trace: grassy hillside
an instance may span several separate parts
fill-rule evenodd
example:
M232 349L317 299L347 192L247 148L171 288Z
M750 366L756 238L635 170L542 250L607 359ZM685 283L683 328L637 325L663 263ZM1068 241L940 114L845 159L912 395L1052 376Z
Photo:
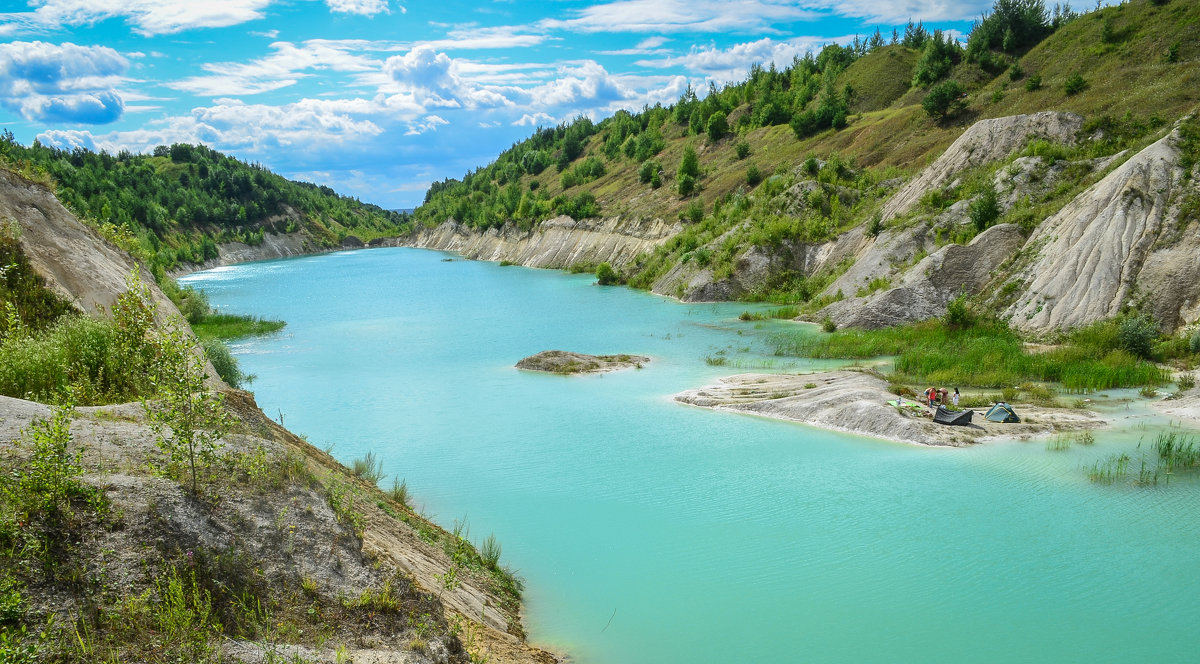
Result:
M1040 16L994 11L962 48L915 25L893 43L877 37L845 47L830 46L783 69L755 68L745 81L721 89L711 88L703 98L689 90L675 105L619 113L596 124L585 118L537 133L498 156L496 161L459 179L435 183L414 215L421 224L434 225L451 218L476 228L512 224L526 229L558 213L579 217L624 215L667 218L711 215L718 204L752 192L775 173L787 174L811 155L823 160L834 154L881 179L914 172L937 156L968 126L979 119L1046 110L1074 111L1098 127L1123 126L1128 141L1181 117L1200 104L1200 5L1194 2L1137 0L1081 15L1046 12L1040 3L998 3L997 9L1042 9ZM962 109L936 121L921 105L933 87L952 80L960 84L966 95ZM688 147L697 152L699 167L695 182L682 185L678 170ZM1066 82L1077 74L1082 88L1068 93ZM728 129L709 131L718 114ZM869 220L870 210L862 208L856 222Z
M81 148L70 152L35 144L30 148L17 143L8 132L0 140L0 165L51 186L60 200L79 217L101 229L104 234L144 260L158 276L182 263L195 263L217 257L217 243L237 241L252 245L261 244L264 234L302 231L315 247L336 247L350 234L366 241L383 236L394 236L407 228L408 216L337 194L328 187L288 180L256 164L245 163L204 146L180 144L158 147L149 155L95 153Z

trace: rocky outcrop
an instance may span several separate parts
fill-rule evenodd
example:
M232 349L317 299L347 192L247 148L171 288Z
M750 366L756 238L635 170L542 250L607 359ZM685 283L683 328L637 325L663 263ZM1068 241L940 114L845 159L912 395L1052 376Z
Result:
M383 243L458 252L467 258L496 261L503 260L530 267L563 269L577 264L592 265L607 262L616 267L624 266L640 253L652 251L658 245L682 229L680 222L668 223L660 219L630 219L618 218L574 220L566 215L544 221L532 230L522 230L510 224L500 229L490 228L481 232L451 220L431 229L424 229L412 236Z
M222 243L217 245L219 257L199 264L187 264L172 273L176 276L222 266L254 261L286 258L334 250L318 248L302 231L286 234L264 233L262 243L256 246L238 242ZM360 239L357 244L351 243L344 248L359 248L364 246Z
M1196 320L1200 289L1196 257L1200 242L1194 237L1177 238L1177 244L1156 249L1156 245L1174 225L1179 211L1171 209L1185 196L1183 174L1176 130L1130 158L1039 226L1028 242L1037 252L1019 277L1028 282L1028 290L1006 312L1015 327L1035 333L1072 328L1117 315L1125 304L1137 301L1141 293L1147 296L1146 302L1168 329Z
M691 262L677 263L652 285L652 292L675 297L687 302L730 301L748 294L767 289L782 275L793 273L808 276L833 269L844 260L851 259L870 241L860 227L842 234L833 241L821 243L782 242L779 247L769 248L751 246L737 259L733 274L717 280L711 268ZM728 234L735 232L735 228L707 245L714 251L721 245Z
M126 291L126 278L137 269L143 282L149 288L161 314L178 314L178 310L156 285L152 276L138 266L127 253L110 245L63 207L51 191L4 169L0 169L0 220L14 220L19 228L19 243L35 271L44 278L49 288L73 304L82 312L108 314L118 295Z
M520 369L561 374L598 373L635 367L640 368L651 360L647 356L623 354L617 355L590 355L566 351L548 350L520 360L515 366Z
M946 312L948 303L961 293L976 294L993 278L993 271L1020 249L1025 241L1018 227L1012 224L1001 224L988 229L967 245L948 245L924 259L906 272L899 285L869 296L835 302L824 309L821 315L827 315L840 327L882 328L942 316Z
M1084 122L1080 116L1070 113L1045 111L1037 113L982 120L974 124L965 132L937 159L887 201L881 211L885 222L912 209L925 193L950 183L965 169L1005 158L1032 138L1042 138L1057 142L1072 142Z

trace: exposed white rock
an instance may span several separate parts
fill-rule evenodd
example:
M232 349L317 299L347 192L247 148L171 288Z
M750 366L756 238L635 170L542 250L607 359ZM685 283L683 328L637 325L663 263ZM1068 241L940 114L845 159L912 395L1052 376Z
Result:
M1042 138L1059 142L1073 142L1075 136L1082 126L1084 119L1072 113L1045 111L1037 113L982 120L971 126L939 157L918 176L903 187L884 204L882 214L885 222L912 209L926 192L942 187L953 180L965 169L1005 158L1032 138Z
M1143 267L1162 231L1173 196L1177 194L1184 173L1179 166L1178 133L1173 132L1138 153L1041 224L1030 239L1029 246L1037 248L1037 256L1022 273L1029 290L1006 312L1015 327L1028 331L1039 332L1076 327L1116 315L1131 298ZM1157 266L1152 273L1160 275L1160 284L1195 273L1195 253L1169 263L1184 263L1182 271L1165 265ZM1200 288L1193 277L1191 284L1183 284L1183 296L1182 308L1194 310L1196 293Z

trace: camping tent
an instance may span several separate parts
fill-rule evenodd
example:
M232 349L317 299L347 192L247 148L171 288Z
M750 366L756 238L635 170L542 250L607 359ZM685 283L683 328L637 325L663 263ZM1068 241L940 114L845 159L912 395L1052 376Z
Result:
M938 406L933 418L935 423L947 425L956 425L965 426L970 424L973 413L973 410L952 411L943 406Z
M1009 423L1020 423L1020 419L1011 406L1004 402L1000 402L992 406L985 415L985 419L992 422Z

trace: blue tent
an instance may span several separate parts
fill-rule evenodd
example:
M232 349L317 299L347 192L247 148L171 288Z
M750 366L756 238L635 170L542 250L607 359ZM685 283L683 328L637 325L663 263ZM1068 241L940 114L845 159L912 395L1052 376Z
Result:
M1004 402L1000 402L992 406L984 416L986 420L994 422L1007 423L1020 423L1020 419L1011 406Z

